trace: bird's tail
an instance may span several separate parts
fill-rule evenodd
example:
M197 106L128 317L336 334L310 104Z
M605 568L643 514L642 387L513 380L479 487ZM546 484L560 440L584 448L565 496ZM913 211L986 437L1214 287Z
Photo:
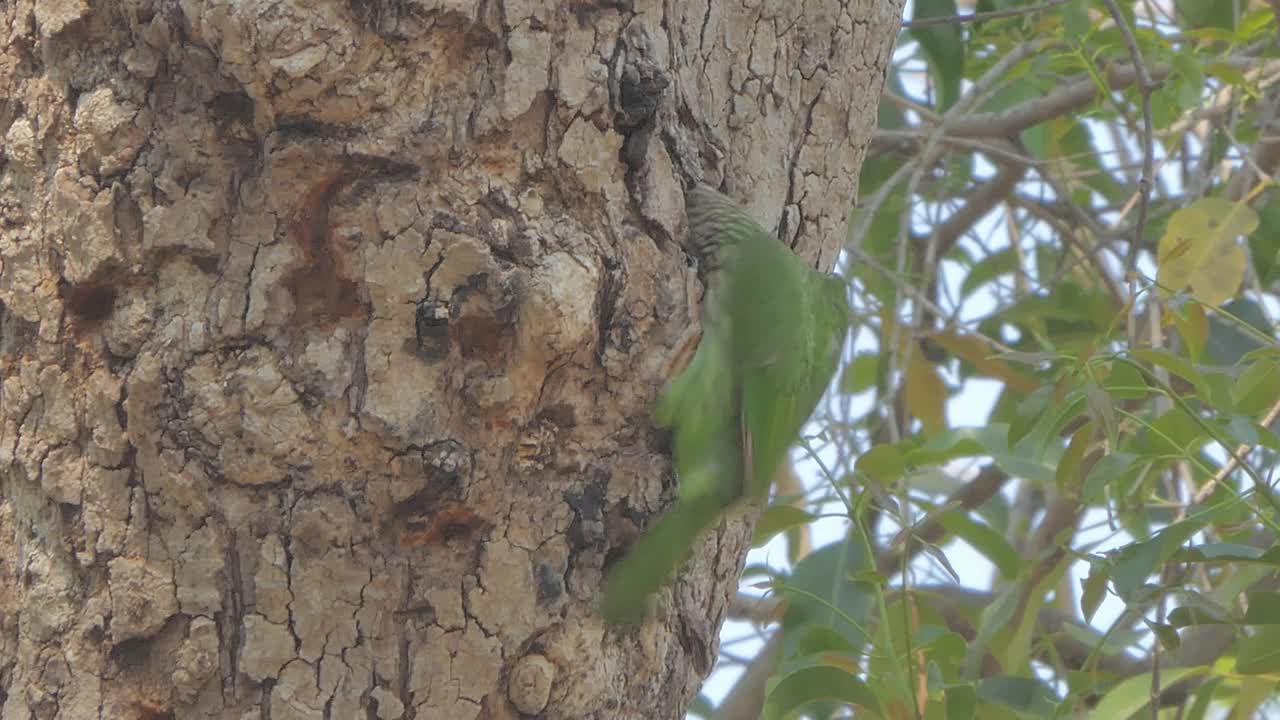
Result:
M636 624L642 620L647 610L650 596L663 586L685 560L698 536L718 518L723 507L722 500L713 495L681 498L676 506L664 515L632 545L625 557L610 569L604 585L603 615L609 622L617 624Z

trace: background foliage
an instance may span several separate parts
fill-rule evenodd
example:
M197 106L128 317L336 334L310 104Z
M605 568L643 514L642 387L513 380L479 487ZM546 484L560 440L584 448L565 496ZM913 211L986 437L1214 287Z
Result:
M842 270L850 280L858 317L848 361L758 527L761 563L748 566L736 626L726 631L719 684L737 683L723 697L699 699L695 715L728 718L763 716L934 718L1100 717L1245 718L1280 712L1274 693L1280 676L1279 502L1274 487L1280 440L1272 426L1280 409L1280 350L1276 330L1280 206L1270 177L1280 165L1278 0L1050 0L1046 2L917 0L888 81L876 140L865 164Z

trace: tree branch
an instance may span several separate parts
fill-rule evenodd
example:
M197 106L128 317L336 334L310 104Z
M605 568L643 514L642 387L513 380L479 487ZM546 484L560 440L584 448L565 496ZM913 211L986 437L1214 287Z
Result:
M947 134L956 137L985 138L998 137L1007 138L1035 125L1085 107L1097 98L1099 90L1096 82L1092 76L1085 74L1067 80L1062 87L1036 99L1003 111L978 113L952 119L947 128ZM1115 63L1108 68L1106 74L1107 88L1112 91L1124 90L1140 80L1139 71L1132 63ZM1160 83L1172 72L1172 65L1160 64L1150 68L1148 74L1151 82ZM1227 64L1243 69L1256 68L1259 59L1247 56L1238 56L1226 59Z
M877 572L886 577L894 576L905 564L909 564L927 544L937 544L946 537L946 529L935 519L926 521L911 534L912 538L901 551L881 556L877 561ZM1010 478L1007 474L994 465L987 465L981 469L976 477L947 498L943 505L954 504L965 509L973 509L982 505L999 491Z

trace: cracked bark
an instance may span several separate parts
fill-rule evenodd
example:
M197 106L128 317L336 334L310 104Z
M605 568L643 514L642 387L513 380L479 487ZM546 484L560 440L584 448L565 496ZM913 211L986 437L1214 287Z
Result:
M0 718L677 718L709 668L743 555L749 520L733 519L707 538L645 626L620 633L593 615L603 567L672 496L675 478L648 414L670 356L696 317L697 281L682 249L682 184L705 177L744 200L818 266L832 263L870 130L901 4L880 2L563 4L459 2L13 0L0 6L0 591Z

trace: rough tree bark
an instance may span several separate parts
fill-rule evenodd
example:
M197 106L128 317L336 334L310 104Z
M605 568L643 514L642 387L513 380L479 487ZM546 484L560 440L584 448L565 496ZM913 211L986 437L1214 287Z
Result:
M700 177L726 186L819 267L834 262L902 4L877 0L547 3L444 0L6 0L0 63L0 718L610 718L679 716L716 657L717 632L743 558L746 522L729 522L703 544L682 579L643 628L615 632L593 615L603 567L672 496L675 478L648 413L674 349L695 323L698 282L682 247L682 185Z

